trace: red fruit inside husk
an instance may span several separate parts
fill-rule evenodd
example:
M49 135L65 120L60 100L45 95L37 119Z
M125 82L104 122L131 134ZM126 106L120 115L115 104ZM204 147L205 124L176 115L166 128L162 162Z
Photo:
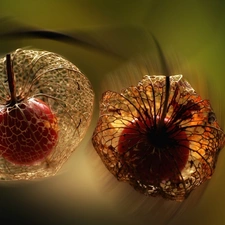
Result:
M31 98L26 101L9 107L5 107L0 110L0 151L2 156L7 160L13 163L17 164L26 165L30 165L45 158L50 154L57 142L58 137L57 122L55 115L51 111L49 107L42 101L34 98Z
M164 118L164 124L159 130L156 126L160 119L156 119L155 126L153 120L148 119L144 122L137 119L133 121L125 127L120 136L119 141L118 150L121 155L121 161L127 165L130 175L138 180L143 181L147 184L153 184L158 183L164 180L173 179L177 179L187 162L189 154L189 142L186 133L180 129L177 125L170 124L168 119Z
M9 87L10 95L5 104L0 106L0 155L10 162L15 164L24 165L31 165L46 158L53 150L57 143L58 135L57 118L51 111L47 104L38 99L24 97L24 93L16 94L16 84L12 67L10 54L6 54L6 59L7 79Z

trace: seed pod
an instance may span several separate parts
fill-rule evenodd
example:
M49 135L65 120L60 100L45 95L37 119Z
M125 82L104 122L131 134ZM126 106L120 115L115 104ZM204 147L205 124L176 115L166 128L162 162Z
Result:
M216 120L215 114L208 100L203 100L195 91L187 81L182 78L182 75L170 75L170 70L162 50L156 38L151 34L158 51L162 69L165 76L144 76L137 86L131 86L119 93L108 91L104 93L100 105L100 117L92 138L93 144L97 152L108 169L120 181L128 182L138 191L146 195L155 196L161 196L167 199L181 201L188 197L192 190L207 180L211 178L214 170L219 152L225 146L225 135Z
M90 123L93 109L94 94L90 82L80 71L75 65L65 59L61 56L51 52L18 49L7 57L0 59L0 131L0 178L4 180L19 179L28 179L45 177L53 175L58 171L78 145L84 136Z
M155 196L161 196L168 199L179 201L184 200L190 193L193 190L212 176L220 149L222 149L225 143L225 135L215 119L215 115L210 105L209 101L202 99L194 90L187 81L183 80L182 75L169 76L170 88L168 98L166 89L167 76L144 76L137 86L132 86L118 93L110 91L104 92L100 105L100 117L92 138L93 144L97 152L108 169L118 180L128 182L138 191L146 195ZM166 110L163 109L167 98Z

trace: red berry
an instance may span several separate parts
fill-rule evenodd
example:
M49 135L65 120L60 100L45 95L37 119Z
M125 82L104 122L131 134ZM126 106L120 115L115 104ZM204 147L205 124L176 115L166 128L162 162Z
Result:
M179 171L183 170L187 162L189 154L189 141L187 140L187 136L185 132L178 129L176 125L168 126L169 122L167 118L163 119L166 125L156 132L154 128L154 121L148 119L144 121L136 120L126 126L122 132L119 140L118 151L122 156L123 160L121 161L129 165L129 167L134 167L130 169L135 173L130 175L134 176L139 177L140 180L144 180L145 183L152 184L160 182L164 180L175 179ZM125 151L129 151L129 156L126 156ZM156 123L158 123L160 119L156 119Z
M26 165L30 165L34 163L44 159L51 153L55 146L57 142L58 137L57 120L55 116L51 111L49 107L42 101L34 98L31 98L26 101L19 103L9 107L5 107L1 108L0 113L0 151L3 157L7 160L15 164Z

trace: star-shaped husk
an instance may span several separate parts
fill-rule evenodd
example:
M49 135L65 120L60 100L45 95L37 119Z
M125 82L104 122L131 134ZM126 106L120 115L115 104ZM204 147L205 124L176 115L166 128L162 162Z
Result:
M161 196L164 198L178 201L182 201L189 195L191 191L211 177L215 168L218 155L225 142L225 136L223 131L218 124L214 113L208 100L203 100L195 91L188 82L183 79L181 75L170 76L170 89L167 107L166 111L163 109L166 96L166 76L146 76L136 86L132 86L119 93L108 91L104 93L100 105L100 117L92 139L93 144L97 152L108 169L119 181L126 181L138 191L147 195L154 196ZM166 115L162 116L164 110Z

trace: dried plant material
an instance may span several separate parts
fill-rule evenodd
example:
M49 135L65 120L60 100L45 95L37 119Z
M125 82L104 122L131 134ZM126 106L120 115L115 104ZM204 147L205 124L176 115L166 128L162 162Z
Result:
M93 109L94 94L90 82L80 71L75 65L65 59L61 56L51 52L18 49L0 60L0 70L1 72L0 81L0 178L3 180L31 179L45 177L53 175L58 171L75 149L84 136L90 123Z
M93 144L97 152L108 169L118 180L127 182L138 191L146 195L155 196L161 196L167 199L181 201L188 197L191 191L211 177L215 168L216 163L219 152L223 147L225 143L225 137L223 132L218 124L214 113L208 101L201 98L190 85L181 75L175 75L173 76L144 76L137 86L132 86L119 93L108 91L104 93L100 105L100 117L92 138Z

